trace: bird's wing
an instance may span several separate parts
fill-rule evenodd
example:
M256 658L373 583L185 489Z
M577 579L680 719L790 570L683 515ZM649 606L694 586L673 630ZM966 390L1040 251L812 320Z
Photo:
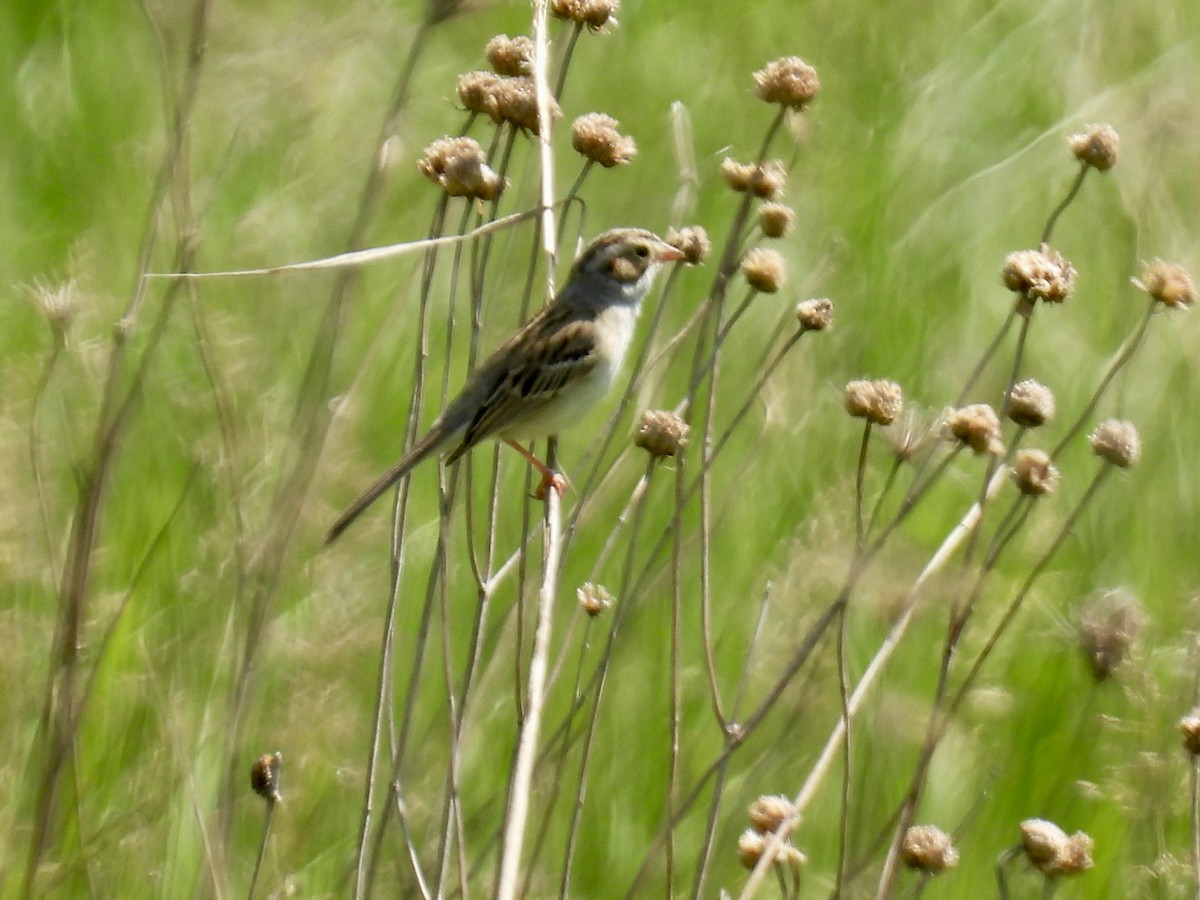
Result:
M488 371L487 391L463 433L461 444L446 458L451 463L480 441L518 425L522 421L536 414L572 385L593 371L599 362L593 321L578 318L572 310L552 305L532 320L526 328L481 367L481 372ZM525 352L512 352L519 347Z

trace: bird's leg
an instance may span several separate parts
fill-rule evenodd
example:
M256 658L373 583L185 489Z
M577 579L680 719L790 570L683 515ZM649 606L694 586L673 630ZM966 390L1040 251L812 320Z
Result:
M542 475L542 480L535 493L536 500L545 500L547 488L553 488L561 498L569 484L565 477L551 469L521 445L510 439L505 439L505 443L514 449L532 465Z

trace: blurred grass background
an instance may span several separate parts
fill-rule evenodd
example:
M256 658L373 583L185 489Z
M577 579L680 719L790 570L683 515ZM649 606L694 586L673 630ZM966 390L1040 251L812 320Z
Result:
M831 296L838 327L789 359L714 476L718 523L718 657L736 673L761 593L772 582L773 632L755 654L764 689L803 622L837 590L852 537L852 483L858 433L840 411L841 386L851 377L895 378L911 401L934 411L949 403L1010 306L996 275L1006 253L1030 246L1075 173L1063 138L1088 122L1112 122L1123 138L1118 167L1092 178L1059 225L1055 244L1080 270L1076 297L1044 313L1028 347L1027 372L1052 386L1068 422L1141 312L1129 279L1143 259L1159 256L1199 268L1200 6L1189 2L787 3L624 3L611 34L583 36L563 101L566 120L595 109L615 115L640 144L634 166L593 176L584 229L698 223L719 234L735 203L716 172L723 156L751 157L771 114L751 93L750 72L776 56L798 53L818 68L823 82L788 189L800 226L780 247L790 266L787 292L758 300L734 336L723 378L733 404L796 297ZM224 775L223 716L240 618L231 498L237 496L252 535L264 527L300 384L333 276L320 273L210 282L172 318L121 451L104 511L83 654L94 661L112 615L127 603L97 669L74 763L76 823L39 883L48 894L179 897L205 892L201 827ZM1187 316L1156 320L1147 349L1100 412L1134 419L1147 444L1142 467L1109 482L1039 586L936 759L918 820L964 828L961 867L930 887L932 897L990 896L993 864L1024 818L1040 815L1095 837L1097 868L1059 892L1073 897L1190 896L1187 765L1174 724L1194 703L1199 331ZM0 443L7 463L0 472L0 682L1 886L16 891L29 842L34 741L48 670L64 540L90 446L110 334L132 288L148 205L168 133L157 29L174 79L182 70L191 6L177 0L75 4L10 0L1 16L0 285ZM287 563L257 668L243 758L282 749L287 780L266 866L266 884L304 896L341 895L357 829L386 581L386 515L380 513L331 551L318 551L320 532L354 491L396 455L410 388L415 263L404 259L365 270L335 358L334 385L346 393ZM267 266L340 252L353 220L384 107L425 7L417 2L242 2L216 3L189 149L202 271ZM639 608L622 641L574 884L577 896L612 896L626 888L662 815L669 606ZM392 176L368 243L414 239L426 233L435 195L412 165L426 143L459 127L454 76L483 65L482 46L492 34L528 32L528 5L499 1L430 29L391 157ZM904 788L919 746L944 628L938 600L956 587L951 573L935 591L855 732L852 856L866 852ZM761 793L795 792L838 713L830 652L804 688L736 760L729 792L731 811ZM887 629L896 593L959 517L975 486L967 475L915 519L854 604L850 667L859 672ZM478 697L464 781L465 806L493 799L504 783L513 733L510 629L497 625ZM1072 633L1071 610L1092 591L1124 584L1143 600L1150 624L1116 681L1095 687ZM78 310L40 412L48 529L42 527L29 453L34 400L53 338L27 286L70 284ZM1063 457L1064 487L992 584L995 616L1089 479L1093 464L1082 446ZM796 836L811 861L807 890L824 894L836 859L837 783L832 778ZM689 111L701 184L683 223L670 222L678 175L667 112L675 100ZM688 671L684 785L720 748L697 669ZM245 791L226 868L236 895L245 889L257 844L260 800ZM603 541L615 499L585 520L563 578L565 604ZM733 813L723 821L711 886L741 883L733 845L744 823ZM428 556L436 534L436 498L428 487L418 494L410 554ZM222 439L197 327L231 405L234 442ZM708 276L691 272L666 321L683 323ZM438 755L442 709L427 709L419 754ZM673 405L680 385L657 384L642 406ZM491 347L517 317L512 306L488 323ZM1003 388L1002 365L977 392L986 400ZM701 837L700 817L679 832L682 848ZM567 186L576 165L560 147L560 185ZM566 470L580 452L566 435ZM172 268L166 245L152 267Z

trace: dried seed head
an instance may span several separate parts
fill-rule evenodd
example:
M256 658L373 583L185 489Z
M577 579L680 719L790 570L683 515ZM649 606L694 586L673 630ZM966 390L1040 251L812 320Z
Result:
M1112 168L1117 162L1119 147L1119 136L1114 128L1107 124L1086 126L1086 132L1071 135L1068 140L1072 153L1077 160L1102 172Z
M1029 496L1039 496L1054 492L1057 488L1060 476L1049 455L1042 450L1032 449L1022 449L1016 454L1012 474L1015 484L1022 493Z
M684 261L690 265L696 265L702 262L708 255L711 249L711 243L704 228L697 226L689 226L676 231L673 227L668 229L665 240L670 245L681 251L684 255Z
M756 866L767 846L768 836L752 829L748 829L739 836L737 849L740 862L745 868L752 869ZM774 861L776 865L787 865L795 867L804 864L807 860L802 853L788 842L775 857Z
M279 777L282 759L282 754L277 752L272 754L265 754L259 757L252 766L250 775L251 785L256 794L271 802L277 802L281 799L279 791Z
M906 408L895 426L886 433L893 453L897 459L903 462L909 460L919 452L926 444L930 436L930 432L917 412L910 408Z
M635 446L644 449L654 458L675 457L687 443L689 428L682 418L670 411L652 410L643 413L634 438Z
M1043 872L1045 866L1052 863L1064 851L1069 839L1066 833L1054 823L1041 819L1027 819L1020 823L1022 846L1031 864Z
M457 91L460 101L468 112L486 115L494 121L499 121L498 100L498 92L505 79L496 73L488 71L472 71L459 76L457 80Z
M873 424L885 426L894 422L901 412L903 407L902 392L900 386L893 381L881 379L877 380L859 380L848 382L844 392L844 405L847 412L853 417L866 419Z
M1074 267L1062 255L1043 246L1042 249L1017 251L1008 255L1002 269L1002 278L1005 285L1010 291L1019 293L1031 302L1040 299L1046 302L1060 303L1069 298L1073 290L1076 274Z
M795 218L795 211L790 207L784 204L776 202L766 202L759 208L759 226L765 236L771 238L781 238L790 234L794 226Z
M758 97L768 103L772 103L795 109L803 109L820 91L820 83L817 70L796 55L777 59L769 63L762 69L754 73L755 91Z
M752 248L744 257L741 264L742 273L751 287L763 293L776 293L785 280L785 266L781 255L774 250L763 248Z
M1178 726L1183 738L1183 745L1188 752L1193 755L1200 755L1200 708L1197 708L1181 719Z
M550 9L555 17L573 21L580 25L585 25L592 31L599 30L609 23L617 24L615 14L619 8L619 0L551 0Z
M427 148L417 164L419 171L432 181L440 185L448 195L490 200L497 196L505 186L502 178L487 165L484 151L475 140L465 137L446 137L436 141Z
M633 137L621 135L618 130L619 124L617 120L603 113L595 112L583 115L576 119L572 126L572 145L575 150L587 159L607 168L629 163L638 151Z
M1076 832L1070 838L1064 852L1058 862L1056 875L1070 875L1082 873L1094 867L1094 862L1092 856L1094 845L1093 839L1084 832Z
M485 47L485 53L489 63L496 72L503 76L513 76L532 75L535 50L534 41L527 36L510 37L506 34L501 34L492 38Z
M803 300L797 304L795 313L803 331L826 331L833 328L833 304L831 300L824 298Z
M908 828L904 836L901 847L901 857L905 865L911 868L934 874L957 865L959 858L951 837L938 827L930 825L921 825Z
M728 186L736 192L742 193L749 192L760 198L772 200L781 195L786 183L786 169L781 161L777 160L768 161L758 166L741 163L726 157L720 167L722 175Z
M577 591L577 596L579 604L589 617L596 617L608 609L615 600L604 586L588 582L582 585Z
M495 91L496 105L494 120L507 122L515 127L536 135L540 133L536 87L533 78L526 76L502 78ZM549 115L552 120L561 116L561 109L553 97L547 97Z
M1033 379L1025 379L1014 385L1008 400L1008 417L1018 425L1028 428L1039 427L1054 416L1055 406L1053 393L1048 387Z
M1004 446L1001 437L1001 423L992 408L986 404L973 404L962 408L950 410L946 418L947 429L953 438L970 447L977 455L988 454L998 455L1003 452Z
M1093 452L1112 465L1127 469L1137 464L1141 455L1141 442L1139 433L1132 422L1114 419L1108 419L1098 424L1089 437Z
M1132 644L1145 625L1146 615L1140 603L1132 593L1124 589L1114 589L1100 592L1087 599L1078 610L1077 629L1080 644L1096 681L1103 681L1111 677L1117 667L1128 657Z
M69 280L60 284L53 286L36 279L32 284L25 286L25 291L34 301L55 334L62 335L68 330L78 311L78 297L75 283Z
M760 833L770 833L775 831L782 822L792 817L795 812L795 807L788 797L781 795L764 795L755 799L748 808L748 817L753 828Z
M1134 279L1133 283L1148 294L1155 300L1171 307L1187 308L1196 302L1197 296L1195 287L1189 272L1183 266L1157 259L1149 263L1144 263L1140 279Z

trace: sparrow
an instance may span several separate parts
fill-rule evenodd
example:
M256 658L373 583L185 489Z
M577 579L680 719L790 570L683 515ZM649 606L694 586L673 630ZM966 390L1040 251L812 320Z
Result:
M642 303L662 265L685 258L682 252L647 230L618 227L594 238L574 263L566 283L556 297L469 375L465 385L424 435L339 516L327 532L325 544L333 542L371 504L421 462L450 448L444 460L452 464L479 442L491 438L501 440L519 452L542 475L539 498L549 487L561 493L567 482L517 441L555 435L584 416L608 391L618 375L631 342Z

